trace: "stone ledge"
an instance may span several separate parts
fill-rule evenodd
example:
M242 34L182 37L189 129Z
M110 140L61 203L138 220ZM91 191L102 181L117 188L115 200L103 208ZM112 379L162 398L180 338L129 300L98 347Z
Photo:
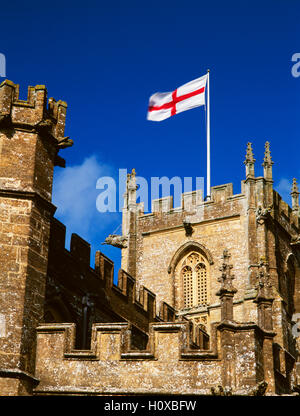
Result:
M2 189L4 188L0 189L0 197L16 199L27 199L32 200L37 203L41 205L42 205L48 209L51 215L54 215L55 211L56 211L57 207L53 205L53 204L38 193L33 191L22 191L11 189Z
M6 369L0 368L0 378L15 378L24 380L29 381L34 385L35 385L39 384L40 380L35 377L31 374L29 373L16 368L17 369Z

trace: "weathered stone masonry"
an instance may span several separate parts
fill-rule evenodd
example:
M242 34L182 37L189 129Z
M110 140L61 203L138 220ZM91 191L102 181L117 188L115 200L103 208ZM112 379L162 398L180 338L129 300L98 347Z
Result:
M35 330L43 314L45 280L47 269L50 220L56 208L51 204L53 169L56 163L62 163L62 159L58 156L58 149L68 144L63 137L66 108L66 103L51 100L46 110L46 90L44 86L30 87L28 91L28 101L18 100L18 86L9 81L4 81L0 87L0 132L1 154L0 177L1 231L1 264L0 299L4 335L0 339L0 366L3 378L0 378L0 389L2 393L21 394L27 391L29 384L33 382L34 366Z
M90 245L76 234L72 235L70 249L65 248L65 226L53 217L56 208L51 203L53 171L55 165L64 166L65 162L57 153L73 143L64 133L67 103L49 98L44 86L29 87L27 101L18 99L19 86L5 80L0 86L0 395L53 394L233 394L255 395L295 394L300 392L299 338L294 336L294 315L300 312L300 264L299 193L296 179L292 185L292 208L288 206L273 188L273 164L268 141L266 145L262 177L255 177L255 161L251 145L247 146L245 165L246 177L242 182L240 195L233 195L231 183L213 187L210 200L205 201L199 191L182 194L182 207L173 208L171 196L153 201L151 214L144 214L142 204L136 204L136 179L134 170L128 177L124 200L122 236L109 236L108 241L122 249L122 268L119 272L117 286L113 282L113 262L98 250L94 267L90 267Z

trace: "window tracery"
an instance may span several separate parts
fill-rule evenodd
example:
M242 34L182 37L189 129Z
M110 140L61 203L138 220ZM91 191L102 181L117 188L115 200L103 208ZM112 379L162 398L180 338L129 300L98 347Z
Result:
M183 300L184 308L189 308L194 307L200 305L207 305L209 300L208 293L208 266L207 261L200 253L192 252L185 259L182 264L181 274L182 278L183 290Z

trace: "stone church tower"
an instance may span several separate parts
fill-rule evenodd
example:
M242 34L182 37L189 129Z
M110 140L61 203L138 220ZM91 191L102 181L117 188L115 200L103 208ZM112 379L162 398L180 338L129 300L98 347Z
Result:
M203 201L198 191L190 192L182 195L182 207L173 209L172 196L152 201L152 213L143 215L141 204L135 204L136 184L135 173L129 175L126 194L128 202L123 211L123 233L128 236L128 247L122 249L122 268L136 277L138 282L145 285L175 308L179 315L209 323L220 318L219 300L216 294L219 287L218 279L222 253L225 248L231 252L231 261L234 265L235 285L238 291L234 303L234 314L238 320L257 319L257 313L252 301L256 295L260 267L265 268L270 276L270 285L274 288L274 308L281 316L282 310L300 312L299 259L299 210L297 182L294 178L292 193L292 210L273 189L272 164L269 142L265 145L264 177L255 177L254 166L255 161L250 143L248 143L245 163L246 169L246 180L242 181L240 194L232 195L232 183L213 187L211 200ZM289 336L281 334L281 340Z
M4 81L0 87L0 225L1 229L0 246L1 275L0 286L0 367L4 378L0 378L0 391L17 394L21 394L27 391L27 386L34 382L34 368L36 328L43 315L46 276L48 261L48 250L50 227L50 220L56 209L51 202L54 164L63 164L63 159L58 156L59 149L72 144L64 135L65 120L67 104L50 98L48 109L45 85L29 86L27 102L19 99L19 86L9 81Z
M295 178L292 187L292 209L287 205L273 188L272 161L270 151L270 144L266 141L263 165L263 177L255 177L255 161L251 144L248 142L245 162L246 178L241 184L241 194L233 195L232 184L216 186L211 189L211 200L204 201L199 190L183 194L181 207L173 208L171 196L152 201L152 212L144 215L142 203L136 205L136 177L134 172L128 176L123 213L123 232L128 238L127 247L122 248L122 268L136 277L138 283L144 285L156 294L158 298L163 299L175 309L177 318L186 318L201 326L211 335L212 324L222 321L222 297L220 291L220 272L224 267L224 249L226 261L230 258L234 282L230 297L233 302L233 314L231 318L238 322L254 322L266 329L274 331L273 348L280 350L281 364L285 369L291 366L290 357L297 357L300 345L299 338L295 337L295 316L300 313L300 273L299 192Z

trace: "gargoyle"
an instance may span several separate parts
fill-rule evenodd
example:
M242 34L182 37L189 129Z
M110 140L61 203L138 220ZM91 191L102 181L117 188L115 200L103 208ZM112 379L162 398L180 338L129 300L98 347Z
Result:
M290 245L293 246L300 246L300 235L297 235L292 237Z
M127 243L128 237L126 236L118 235L114 234L110 234L105 240L102 244L105 245L111 245L115 247L121 248L125 248L127 247Z
M272 209L272 206L266 208L262 208L260 205L256 211L256 220L258 224L263 224L264 222L268 217Z
M66 147L71 147L73 144L74 143L73 140L69 139L69 135L68 137L59 138L58 141L58 147L61 149L68 148Z
M194 231L192 226L190 222L186 220L183 220L183 224L185 229L185 232L186 236L191 236Z

